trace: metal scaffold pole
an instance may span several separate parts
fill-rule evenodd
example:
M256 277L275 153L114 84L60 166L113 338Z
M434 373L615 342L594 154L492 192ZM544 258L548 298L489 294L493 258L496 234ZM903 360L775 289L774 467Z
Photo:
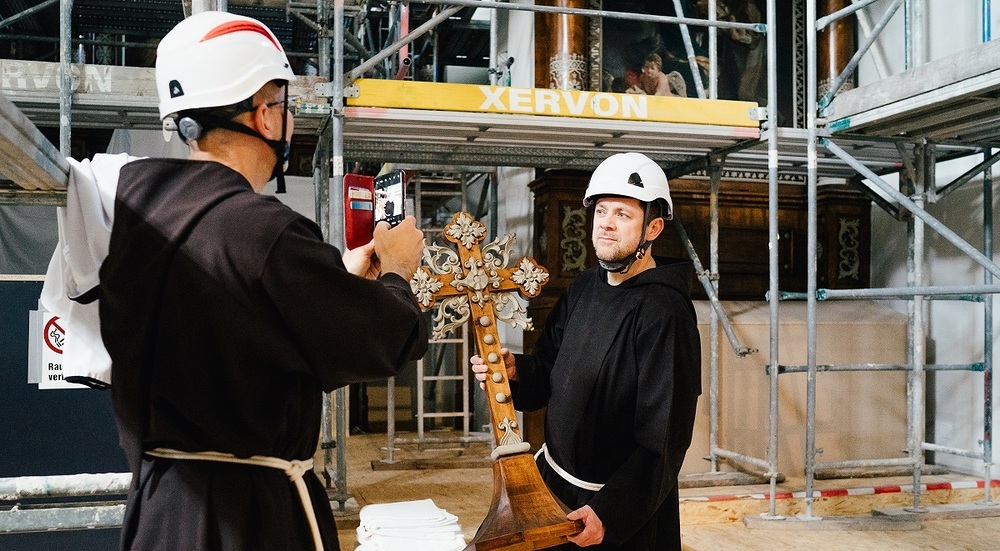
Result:
M689 65L699 98L706 99L706 93L701 74L696 58L688 26L684 23L679 24L683 44L687 53ZM673 0L674 9L676 14L683 17L683 7L680 0Z
M332 131L332 159L330 202L330 232L331 242L344 251L344 211L343 196L344 160L343 156L344 144L344 83L341 77L344 72L344 0L334 0L333 21L333 45L332 95L330 99ZM345 386L334 391L334 399L336 403L336 416L337 468L335 480L337 492L335 498L343 511L349 496L347 489L347 462L346 458L347 418L347 392Z
M314 194L316 214L316 220L320 227L326 240L331 243L335 243L332 231L330 212L330 166L329 143L322 140L322 133L314 154L313 164ZM322 403L322 430L320 446L323 453L323 468L322 472L327 488L336 488L338 493L345 493L346 489L340 483L340 468L334 468L334 448L339 456L343 449L343 441L338 445L333 433L334 415L334 400L331 393L324 393ZM330 44L328 8L326 0L316 0L317 62L317 75L329 79L330 73ZM342 509L346 501L338 501Z
M777 464L779 419L778 398L779 335L778 314L779 269L778 170L778 153L777 130L778 126L777 103L777 87L776 4L775 0L767 0L767 24L769 31L767 37L767 59L768 119L767 123L768 157L768 238L769 294L769 350L768 363L771 367L769 371L769 433L767 458L769 483L769 509L764 519L780 519L776 511L777 478L779 473Z
M72 102L73 90L71 68L72 59L71 18L73 0L60 0L60 63L59 67L60 97L59 115L60 119L59 148L61 153L68 157L72 155L71 146Z
M912 512L926 512L920 505L921 492L920 485L923 463L923 406L924 400L923 369L925 361L925 349L926 339L924 317L924 296L914 295L908 303L909 336L908 357L911 367L908 373L907 396L909 429L908 434L908 455L913 471L913 505L908 510ZM911 217L908 221L907 228L909 240L907 267L908 285L918 287L923 285L923 273L925 234L924 222L917 217ZM908 188L914 199L917 208L923 208L925 183L924 179L923 162L920 162L915 179ZM923 161L922 152L916 159Z
M716 309L712 308L710 312L709 329L709 343L710 359L709 363L710 379L710 435L709 435L711 467L713 473L718 472L718 457L714 451L719 448L719 380L720 376L719 353L719 328L720 316ZM718 201L721 173L720 163L712 162L709 167L711 185L710 198L710 236L709 240L710 258L710 283L716 297L718 290Z
M984 495L982 504L996 505L991 496L993 455L992 434L993 400L993 334L994 318L993 314L994 296L984 296L983 335L983 388L984 396L983 419L983 456ZM993 260L993 180L991 167L987 167L983 174L983 252L989 260ZM984 285L991 285L993 281L993 274L984 268ZM984 157L989 159L990 151L984 151Z
M805 439L805 513L801 518L808 520L816 519L813 514L815 462L816 451L815 438L816 358L816 264L815 254L817 243L816 213L817 173L817 78L818 72L817 49L817 21L816 0L808 0L806 14L806 56L808 66L806 88L807 146L807 244L806 248L807 264L807 321L806 336L807 358L806 434Z
M708 27L709 70L709 88L708 97L711 99L718 99L718 28L713 25ZM708 0L708 18L709 22L713 22L717 21L717 0ZM771 14L773 7L773 2L769 0L767 10ZM768 35L773 34L774 27L770 26L770 19L768 25Z

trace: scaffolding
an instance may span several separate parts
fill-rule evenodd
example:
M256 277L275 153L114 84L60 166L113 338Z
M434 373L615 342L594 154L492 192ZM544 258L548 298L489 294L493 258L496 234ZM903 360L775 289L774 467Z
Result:
M806 477L806 520L820 520L812 514L814 478L821 468L901 466L912 469L914 502L909 511L922 511L920 479L926 452L954 454L982 461L986 507L996 505L992 500L992 295L1000 291L993 278L1000 275L992 253L992 180L989 168L998 161L995 122L987 117L999 85L993 81L1000 55L980 55L977 67L925 92L877 104L861 89L838 93L867 51L873 51L878 66L885 66L876 38L904 2L893 0L873 27L864 9L877 0L862 0L834 14L819 17L815 0L804 0L805 18L804 100L805 128L780 128L777 123L777 49L775 0L766 0L766 22L749 24L716 21L715 0L708 1L708 20L475 0L425 0L419 3L445 5L423 25L376 47L360 43L358 25L345 35L347 20L357 25L365 11L319 0L314 4L288 1L286 11L316 29L320 74L313 89L316 103L306 102L303 113L320 137L314 164L318 220L329 242L342 245L342 209L341 198L345 158L412 163L416 166L515 165L593 168L608 152L632 149L648 150L672 178L706 170L710 178L711 231L707 271L684 237L711 305L709 380L711 474L718 474L721 459L752 466L770 483L770 510L764 520L781 520L776 512L779 436L778 390L782 373L807 374ZM766 37L767 105L754 111L761 126L749 130L732 126L600 121L523 115L496 115L423 110L381 109L376 117L368 107L346 104L360 75L379 66L382 76L405 75L404 63L390 58L464 7L516 10L653 21L680 25L692 63L688 26L707 26L711 63L715 62L717 29L732 28L761 33ZM753 457L722 448L718 443L720 326L737 356L756 352L738 341L718 296L718 192L724 168L767 171L769 187L769 349L768 353L769 423L766 457ZM822 177L844 178L871 191L873 202L907 224L909 285L898 288L839 290L817 288L817 182ZM818 463L815 431L816 383L818 373L834 371L907 372L908 430L906 458ZM816 301L902 297L908 302L908 360L904 365L819 365L816 352ZM982 372L985 399L982 450L964 450L925 441L923 433L924 375L935 370ZM926 364L926 299L973 300L983 303L983 361L962 365ZM807 292L784 293L778 285L778 182L787 174L803 175L807 188ZM925 205L942 199L980 173L984 174L983 251L976 249L924 210ZM866 36L860 49L823 97L817 98L817 32L844 17L857 17ZM924 231L929 226L983 267L983 285L924 286ZM346 436L345 396L341 392L324 402L325 475L343 509L348 497L343 449L333 447ZM63 2L65 26L59 75L63 85L59 94L60 150L67 155L69 129L75 118L86 121L109 103L69 93L70 58L67 2ZM779 302L805 299L807 307L806 365L782 365L779 356ZM982 154L983 161L950 184L936 186L934 167L940 162ZM925 60L918 46L926 38L907 30L907 67L916 77ZM116 106L116 118L129 109L138 125L148 124L153 113L149 99ZM39 118L51 112L52 98L22 98L25 112ZM717 101L716 70L711 69L707 88L694 71L699 97ZM923 24L922 0L906 1L907 27ZM7 192L0 197L7 204L29 201L25 192ZM358 56L359 65L346 69L344 43ZM502 66L494 39L490 42L490 67ZM984 0L984 43L990 40L988 2ZM903 192L882 177L899 173ZM459 139L450 141L441 137L442 126ZM50 192L50 200L58 202L59 192ZM336 438L330 431L336 416Z
M992 468L992 295L1000 290L991 280L1000 270L992 258L992 181L988 169L997 160L992 151L996 144L995 128L984 133L981 118L968 104L990 86L982 81L998 64L993 45L978 48L982 64L965 73L945 72L937 79L917 81L934 71L926 64L925 1L906 2L904 25L906 72L887 81L837 94L904 1L893 0L825 94L817 99L817 38L819 31L875 2L860 1L820 18L814 1L806 4L806 96L809 204L809 252L816 248L815 191L818 177L816 148L823 147L858 174L854 181L870 192L874 202L907 223L907 287L840 291L817 288L815 255L808 254L808 288L804 297L770 296L772 303L783 298L806 298L808 312L807 339L807 375L806 508L802 520L818 520L813 514L813 483L818 469L835 468L906 466L912 470L912 505L902 511L918 514L929 510L921 505L921 476L925 463L925 452L945 453L982 460L984 484L983 508L1000 515L991 496ZM816 377L819 370L907 371L908 427L906 457L817 463L815 433ZM908 365L818 366L816 356L816 301L873 298L904 298L908 305ZM925 441L924 432L925 374L938 370L983 372L983 430L980 450L961 449ZM983 216L984 252L978 250L925 210L925 203L936 201L939 196L935 173L939 143L971 147L983 154L985 160L939 190L947 193L983 172L984 211ZM926 364L927 321L925 303L926 299L973 300L984 304L983 361L956 365ZM925 226L929 227L985 269L983 285L925 286ZM837 143L840 136L892 136L901 159L899 190ZM983 42L988 44L990 21L989 2L982 2ZM771 362L772 373L804 370ZM881 86L880 98L864 98L873 86ZM946 67L947 58L937 68Z
M862 9L874 1L859 2L836 13L818 19L815 0L806 1L806 127L804 132L776 127L776 82L775 11L773 2L767 2L767 23L751 27L767 36L768 100L760 140L736 140L728 144L713 144L705 154L685 161L673 152L662 152L658 160L668 161L673 177L706 168L711 173L713 221L716 214L719 173L725 162L746 163L755 168L767 167L769 184L770 238L770 350L768 372L770 383L770 426L767 458L754 458L719 448L716 443L718 396L718 328L721 324L738 356L752 352L736 340L719 305L712 277L717 278L717 224L712 224L710 272L699 267L699 276L713 305L710 327L710 358L711 458L714 473L719 457L745 463L763 469L771 484L771 510L768 517L776 519L774 503L777 473L778 422L777 399L779 374L801 371L807 372L806 485L807 519L812 519L812 483L819 468L912 465L914 474L914 510L919 510L920 478L924 450L951 453L984 460L985 502L990 503L992 448L990 437L992 377L991 359L967 365L924 365L922 297L996 292L990 284L993 275L1000 275L991 259L973 248L922 209L922 198L914 201L885 183L870 166L883 173L902 171L919 198L936 163L975 154L983 145L967 140L947 140L928 145L926 136L876 138L849 132L850 124L843 121L823 127L827 110L838 91L903 1L894 0L873 28ZM816 289L816 189L818 177L846 177L860 182L859 173L896 203L896 213L910 212L911 288L845 291ZM907 385L909 419L907 459L861 460L821 464L815 463L815 385L817 371L860 370L909 370ZM878 296L910 297L908 365L901 366L818 366L816 355L816 301L838 298L867 298ZM920 423L923 404L922 372L935 369L983 371L986 393L983 453L955 449L922 441ZM779 167L787 171L804 170L807 181L808 259L807 292L801 297L779 291L777 280L777 184ZM987 285L929 289L921 287L922 224L929 225L986 268ZM817 101L816 33L837 20L856 13L863 28L869 29L863 45L823 97ZM778 356L778 301L800 297L807 301L807 364L803 366L781 366ZM447 5L562 13L602 17L639 17L598 10L515 5L471 0L454 0ZM710 3L708 21L677 17L647 16L654 20L680 24L691 63L695 62L686 25L708 25L713 59L715 30L727 26L714 20L714 3ZM600 150L548 159L548 165L590 167L615 144ZM334 117L338 99L344 96L339 84L348 86L364 72L365 64L346 74L344 82L331 82ZM478 116L464 120L441 113L426 114L428 120L480 123L479 132L493 125ZM435 150L432 144L417 153L432 157L460 159L462 152ZM943 191L954 189L997 160L992 156ZM521 160L552 154L528 149L516 152ZM991 307L985 307L987 321L984 342L992 341ZM385 58L405 44L396 43L371 59ZM343 117L364 120L364 113L352 113L350 107L343 109ZM820 161L816 149L820 145L834 154ZM705 98L707 92L694 71L699 97ZM893 208L882 196L873 194L874 203ZM920 3L909 9L920 22ZM420 114L411 111L397 116L420 119ZM716 87L711 81L708 93L713 100ZM873 124L879 127L880 117L876 113ZM992 345L983 344L987 354ZM339 140L334 134L334 150ZM674 5L680 15L679 1Z

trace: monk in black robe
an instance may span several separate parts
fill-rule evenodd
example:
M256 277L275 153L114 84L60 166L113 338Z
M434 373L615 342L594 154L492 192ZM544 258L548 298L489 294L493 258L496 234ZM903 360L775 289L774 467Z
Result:
M516 409L531 411L547 406L545 426L546 443L537 460L542 477L555 495L573 510L567 518L583 520L586 528L564 547L589 546L603 550L640 551L681 550L677 477L692 436L697 399L701 390L700 341L695 312L688 293L692 262L649 255L649 243L659 235L671 210L666 178L657 165L641 154L629 153L612 156L595 170L584 204L595 204L593 240L601 266L586 271L578 277L554 306L532 355L512 355L503 350ZM481 358L472 359L478 379L483 380Z
M426 325L408 284L422 253L422 235L410 217L391 231L385 223L376 228L374 242L344 254L324 241L318 226L260 191L283 162L293 123L287 108L287 79L294 78L274 35L255 19L208 11L185 20L161 42L156 66L162 113L175 120L179 134L192 146L190 160L144 159L126 165L120 173L109 253L100 271L100 315L102 336L113 362L112 391L121 442L133 475L123 526L122 548L141 550L338 550L337 532L326 491L311 467L320 434L323 393L351 383L394 375L409 360L421 357L427 346ZM230 69L251 80L229 80Z

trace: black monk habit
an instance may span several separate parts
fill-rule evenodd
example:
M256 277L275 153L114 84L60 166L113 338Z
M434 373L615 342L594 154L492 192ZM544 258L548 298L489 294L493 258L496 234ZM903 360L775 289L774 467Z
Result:
M606 532L603 544L585 549L635 551L681 550L677 478L692 435L697 399L701 391L700 341L695 313L688 292L692 268L691 262L657 257L655 266L615 286L607 284L607 272L597 267L582 273L565 292L551 312L533 355L516 357L518 381L511 382L515 408L530 411L546 406L545 437L550 456L560 467L579 480L606 485L597 493L569 484L540 456L537 463L547 485L572 510L589 504L603 522Z
M357 381L392 376L410 359L420 358L427 347L426 325L406 281L392 273L372 282L346 272L339 250L323 242L319 227L270 196L258 195L240 174L216 162L149 159L132 162L121 169L109 255L101 268L100 309L102 336L113 361L112 391L121 442L133 475L122 532L122 549L163 550L296 550L314 548L303 506L292 482L276 468L145 457L142 452L161 447L191 452L214 451L245 457L256 455L302 460L313 458L320 432L322 393ZM305 477L326 550L338 549L336 526L323 485L311 471Z

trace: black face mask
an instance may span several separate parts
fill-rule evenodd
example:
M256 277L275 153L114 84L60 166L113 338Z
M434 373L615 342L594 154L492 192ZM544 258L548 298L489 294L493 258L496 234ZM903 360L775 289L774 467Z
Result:
M288 84L284 84L285 92L283 100L282 121L282 133L281 140L276 141L265 140L275 151L277 158L275 166L272 173L272 178L275 178L277 187L276 193L286 193L286 188L284 175L290 156L290 137L286 136L287 128L287 119L289 111L288 98Z

